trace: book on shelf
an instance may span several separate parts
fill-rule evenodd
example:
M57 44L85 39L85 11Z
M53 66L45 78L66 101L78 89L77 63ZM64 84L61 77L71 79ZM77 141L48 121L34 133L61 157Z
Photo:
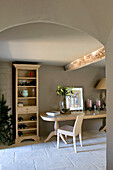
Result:
M45 113L49 116L56 116L60 114L60 111L52 111L51 112L47 112Z

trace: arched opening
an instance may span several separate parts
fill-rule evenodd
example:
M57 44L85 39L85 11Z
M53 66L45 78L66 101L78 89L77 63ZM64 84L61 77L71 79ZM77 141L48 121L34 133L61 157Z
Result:
M40 112L45 112L48 110L56 109L58 106L58 99L56 93L56 89L59 84L63 86L83 86L84 90L84 103L87 99L91 99L94 101L99 97L100 93L94 87L99 80L105 76L105 61L101 61L97 64L83 68L79 70L70 72L64 72L63 66L82 56L86 55L96 50L103 45L90 36L83 32L79 30L73 29L59 25L55 24L45 23L36 23L23 25L17 27L11 28L0 33L0 55L2 60L7 60L12 62L16 61L23 62L35 62L42 63L44 66L40 70L40 99L39 97L40 103ZM86 130L98 130L101 123L100 120L97 120L95 125L95 120L86 120L83 127ZM46 123L40 120L40 135L47 135L51 130L52 132L53 127L51 123ZM95 138L95 133L89 137ZM88 145L92 145L90 142ZM98 139L96 141L100 142ZM93 149L93 144L92 149Z
M36 61L41 62L47 64L59 65L63 66L73 61L77 58L79 58L101 48L103 45L98 41L97 40L86 33L80 30L57 24L44 22L39 22L35 23L31 23L18 26L7 29L0 33L0 50L1 58L5 59L9 59L13 61L15 60L16 61L20 60L25 61Z

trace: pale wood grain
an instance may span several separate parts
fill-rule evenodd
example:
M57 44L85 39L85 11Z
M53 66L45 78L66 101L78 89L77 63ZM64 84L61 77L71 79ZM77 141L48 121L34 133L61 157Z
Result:
M64 142L66 145L67 143L65 139L64 139L63 135L70 136L74 137L73 138L73 142L74 144L75 154L77 152L76 147L76 136L80 135L79 136L80 142L82 148L82 134L81 136L82 130L82 126L83 118L85 114L86 113L82 113L78 115L77 116L76 120L74 126L74 127L67 125L65 125L61 127L57 130L57 148L59 148L59 140L60 136L61 138Z
M82 111L84 112L79 112L69 113L61 114L54 117L50 116L49 116L45 113L41 113L40 116L43 120L48 121L52 121L56 122L54 124L54 132L53 130L45 140L46 143L51 137L54 137L52 136L57 135L57 131L59 126L59 121L75 120L79 114L80 115L82 113L84 113L85 114L83 118L84 119L93 119L106 118L106 111L101 111L101 112L97 114L96 115L94 111L86 112L88 111ZM89 113L91 114L88 114Z
M78 113L80 112L75 112L77 113L69 113L61 114L54 117L50 116L49 116L45 113L41 113L40 116L43 120L48 121L62 121L71 120L75 120L77 116L78 115L82 112ZM94 111L90 111L90 114L87 114L87 111L84 111L85 114L84 119L90 119L105 118L106 116L106 112L104 111L102 111L98 114L94 114Z
M64 69L67 71L69 71L81 68L91 64L94 63L98 62L105 59L105 51L104 47L101 48L95 51L95 54L90 53L82 57L77 59L70 63L65 66Z
M38 141L40 139L39 134L39 121L38 100L38 70L40 66L40 65L21 64L20 64L14 64L14 66L16 69L16 80L15 84L16 88L16 95L15 99L16 103L16 109L15 107L16 113L16 136L15 143L18 144L25 139L32 139L36 141ZM36 96L34 97L22 97L18 96L18 91L20 87L21 87L21 89L27 88L27 89L35 87L36 89ZM19 79L31 81L32 79L36 80L36 86L22 86L18 86L18 81ZM23 123L29 125L27 128L23 129L18 129L18 124L22 124ZM23 106L19 107L18 105L18 101L22 101L26 101L26 103L30 103L26 106ZM31 116L29 115L33 116L37 115L36 116L37 119L33 121L28 119ZM21 122L18 122L18 118L20 115L25 119ZM29 73L33 71L36 75L35 77L30 77ZM19 131L23 132L23 135L20 137L19 138L18 133ZM32 100L36 100L36 104L32 103ZM28 75L26 76L27 71L28 71ZM23 76L18 76L21 75ZM35 106L32 106L33 105Z

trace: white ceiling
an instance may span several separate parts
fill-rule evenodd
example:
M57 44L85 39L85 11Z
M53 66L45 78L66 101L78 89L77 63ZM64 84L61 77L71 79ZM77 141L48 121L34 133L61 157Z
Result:
M48 64L59 65L63 66L75 60L75 59L87 54L103 46L102 45L102 44L95 39L83 32L66 27L55 24L41 23L36 23L32 24L28 24L8 29L0 33L0 59L2 60L17 61L30 61L34 62L34 61L43 63L44 64Z

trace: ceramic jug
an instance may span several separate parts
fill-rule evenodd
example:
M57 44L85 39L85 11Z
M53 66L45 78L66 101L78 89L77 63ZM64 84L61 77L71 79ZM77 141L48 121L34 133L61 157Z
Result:
M28 97L28 90L23 90L22 93L23 98L24 97Z

